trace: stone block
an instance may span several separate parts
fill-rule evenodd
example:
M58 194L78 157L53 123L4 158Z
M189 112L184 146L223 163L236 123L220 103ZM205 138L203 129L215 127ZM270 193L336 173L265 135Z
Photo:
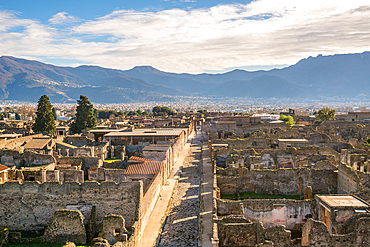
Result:
M101 234L100 233L100 237L105 238L109 243L110 244L114 244L118 242L122 242L127 241L127 234L125 234L127 231L125 227L125 222L124 218L120 215L106 215L103 220L103 230Z
M69 241L79 244L86 244L86 234L85 227L83 223L84 217L80 211L74 210L61 209L55 211L53 219L51 223L47 228L43 236L43 241L50 243L58 243L63 244Z

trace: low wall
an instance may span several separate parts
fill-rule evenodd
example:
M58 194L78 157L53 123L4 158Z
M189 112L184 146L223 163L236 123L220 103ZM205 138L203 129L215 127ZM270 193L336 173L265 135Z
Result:
M17 151L13 150L2 149L1 151L0 149L0 156L1 164L11 167L11 166L15 166L18 168L22 167L26 167L40 165L44 165L48 164L55 163L55 159L52 155L42 154L38 154L28 151L21 153Z
M164 169L163 165L160 171L152 181L150 185L150 187L149 185L144 193L144 194L142 202L142 213L141 224L141 228L143 231L145 227L148 222L151 212L152 212L162 190L163 182L163 167Z
M277 199L250 199L238 201L229 201L217 199L217 211L218 215L230 215L234 214L239 215L244 215L245 217L253 222L257 222L261 221L265 227L270 227L280 225L284 225L289 229L293 229L296 224L304 224L308 218L312 218L314 216L315 204L315 200L299 200Z
M338 167L338 193L342 194L346 194L356 192L362 191L363 187L360 181L360 179L356 172L352 170L352 168L343 163L341 163Z
M314 194L331 194L337 192L338 173L333 170L322 170L302 168L298 168L296 169L259 170L249 170L244 173L242 177L226 176L221 176L217 177L217 186L219 187L222 194L236 194L242 192L252 192L260 194L270 194L293 195L302 194L304 187L311 186Z
M134 223L140 219L140 211L142 196L142 182L125 182L118 184L111 182L104 182L100 184L95 182L86 182L82 184L65 182L64 185L56 182L47 182L40 184L36 182L24 182L22 185L17 182L8 182L0 185L0 229L7 228L11 230L25 231L42 230L52 221L54 213L56 209L66 209L68 205L85 205L96 206L96 222L98 226L101 226L104 216L110 214L115 214L120 215L126 220L126 226L131 227Z

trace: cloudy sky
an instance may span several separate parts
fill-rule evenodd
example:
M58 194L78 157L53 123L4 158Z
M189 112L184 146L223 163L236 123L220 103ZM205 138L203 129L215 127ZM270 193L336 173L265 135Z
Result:
M356 53L370 50L370 0L260 0L248 1L186 0L137 0L133 1L111 0L55 0L51 1L37 0L1 0L0 5L0 56L5 55L26 58L63 66L76 66L82 64L90 64L119 69L127 69L141 65L150 65L164 71L194 73L227 71L237 67L249 70L266 69L291 65L308 56L327 55L343 53Z

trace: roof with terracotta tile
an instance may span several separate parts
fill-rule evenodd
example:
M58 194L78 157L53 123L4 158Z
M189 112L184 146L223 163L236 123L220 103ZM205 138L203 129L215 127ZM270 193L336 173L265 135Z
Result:
M0 164L0 172L4 171L8 169L10 168L4 165Z
M129 164L125 172L125 175L155 175L159 172L163 162L159 161L146 161L143 163L133 163Z
M154 161L154 160L147 159L139 157L133 156L131 156L129 160L130 161L142 161L140 162Z

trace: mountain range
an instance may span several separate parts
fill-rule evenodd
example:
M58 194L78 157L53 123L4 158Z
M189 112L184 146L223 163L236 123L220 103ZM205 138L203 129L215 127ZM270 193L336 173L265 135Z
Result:
M36 102L42 94L47 94L52 102L75 102L80 94L86 95L92 102L101 103L126 103L148 101L170 101L179 96L245 97L252 98L278 98L314 99L329 97L340 97L344 98L365 97L370 96L370 52L354 54L345 54L311 57L301 60L294 65L281 69L275 69L268 71L258 71L250 72L243 70L234 70L230 72L219 74L190 74L184 73L180 74L164 72L149 66L138 66L128 70L120 70L104 68L97 66L62 67L24 59L7 56L0 57L0 100L14 100Z

